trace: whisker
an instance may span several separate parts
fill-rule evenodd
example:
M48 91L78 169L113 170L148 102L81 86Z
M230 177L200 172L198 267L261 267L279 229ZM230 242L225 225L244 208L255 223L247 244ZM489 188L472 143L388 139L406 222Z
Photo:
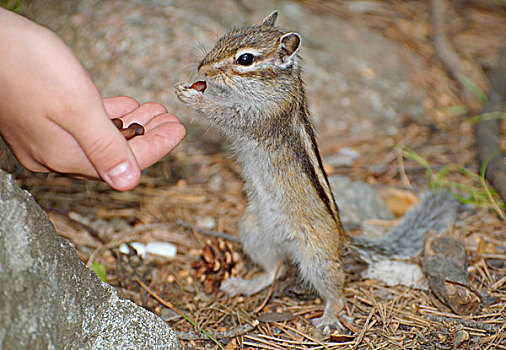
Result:
M195 50L197 55L202 58L206 56L208 52L208 49L206 49L206 46L209 46L209 43L204 43L201 36L199 36L198 39L196 47L194 47L194 52Z
M196 62L191 62L183 66L182 71L185 75L194 75L196 74L196 70L197 64Z
M219 30L217 29L214 30L208 29L202 31L203 33L207 33L210 38L210 43L208 44L213 45L211 44L217 42L220 37L223 36L224 33L220 34Z

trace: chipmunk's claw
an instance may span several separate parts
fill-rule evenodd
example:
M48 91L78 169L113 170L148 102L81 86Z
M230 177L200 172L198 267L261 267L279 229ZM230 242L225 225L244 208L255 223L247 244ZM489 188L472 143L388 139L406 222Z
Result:
M331 331L331 330L335 329L340 330L344 330L346 329L339 320L335 317L326 317L326 315L323 315L323 316L312 320L312 324L316 327L320 329L325 336L329 335Z
M343 315L339 317L330 317L324 314L323 316L312 320L312 324L320 330L324 336L328 336L333 329L346 334L349 334L351 329L344 325L339 319L344 319L343 322L348 322L350 327L353 323L353 318Z

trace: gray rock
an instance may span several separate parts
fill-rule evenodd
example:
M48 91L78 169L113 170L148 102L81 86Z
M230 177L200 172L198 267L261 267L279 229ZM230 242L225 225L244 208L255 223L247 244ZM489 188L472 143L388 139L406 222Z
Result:
M352 181L348 177L340 175L334 175L328 178L335 198L340 210L341 218L344 225L351 228L362 225L362 222L366 219L376 219L389 220L393 219L393 215L377 192L372 187L365 183L357 181Z
M333 167L339 167L346 166L351 167L359 156L358 152L352 148L348 147L343 147L336 153L330 156L324 158L325 162L329 165Z
M66 240L58 236L46 215L35 202L29 193L20 189L10 175L0 170L0 349L178 349L182 348L170 327L154 314L126 300L119 299L113 288L102 281L79 260L74 250Z

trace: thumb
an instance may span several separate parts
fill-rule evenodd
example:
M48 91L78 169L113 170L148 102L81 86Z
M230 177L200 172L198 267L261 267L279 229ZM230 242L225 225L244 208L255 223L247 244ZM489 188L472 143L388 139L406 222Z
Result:
M140 170L135 157L130 148L126 140L113 124L103 109L100 117L93 118L93 132L90 132L89 125L72 131L73 134L86 156L101 178L105 180L110 186L117 190L123 191L132 189L139 183L140 177Z

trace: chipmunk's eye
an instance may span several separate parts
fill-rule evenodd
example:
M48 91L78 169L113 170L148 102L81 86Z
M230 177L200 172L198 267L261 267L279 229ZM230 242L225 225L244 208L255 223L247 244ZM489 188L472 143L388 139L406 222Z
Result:
M237 59L237 64L245 66L248 66L252 64L254 60L254 55L250 53L243 53L245 54L241 54Z

